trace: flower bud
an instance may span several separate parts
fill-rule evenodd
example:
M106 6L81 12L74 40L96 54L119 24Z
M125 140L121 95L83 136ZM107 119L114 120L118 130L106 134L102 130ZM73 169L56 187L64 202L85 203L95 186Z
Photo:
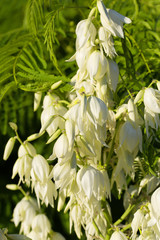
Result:
M9 122L10 127L15 131L17 131L18 128L16 124L12 122Z
M20 188L18 185L14 184L7 184L6 187L7 189L15 191L15 190L19 190Z
M53 90L57 88L61 85L63 81L61 80L55 83L51 86L51 90Z
M38 92L34 94L34 110L35 112L38 108L40 104L42 96L42 92Z
M3 160L7 160L9 157L13 149L15 142L15 137L11 137L8 141L5 147L3 158Z

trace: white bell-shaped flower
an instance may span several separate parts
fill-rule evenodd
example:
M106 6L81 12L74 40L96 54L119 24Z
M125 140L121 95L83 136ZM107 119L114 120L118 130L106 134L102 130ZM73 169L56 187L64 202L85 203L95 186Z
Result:
M91 119L93 122L93 123L95 122L101 126L102 126L107 122L108 114L108 109L105 103L100 99L94 96L90 96L88 99L87 107L89 115L90 115Z
M96 50L92 52L89 57L87 63L87 69L88 73L90 76L91 80L95 79L96 80L101 79L103 77L107 70L107 60L103 53L104 52L101 52L97 50Z
M13 178L18 174L20 178L19 183L22 181L22 182L26 182L27 185L31 184L30 183L30 176L32 165L32 160L33 158L36 154L36 150L33 146L33 145L28 142L24 142L23 145L21 145L18 151L18 158L13 167L12 178Z
M123 232L119 231L115 231L111 236L110 240L127 240L128 238L127 237Z
M93 47L87 44L88 45L85 45L81 48L76 51L76 61L79 68L82 72L86 70L86 66L88 59L90 55L93 51Z
M34 157L36 154L36 150L32 144L26 141L26 142L23 143L19 148L18 153L18 157L23 157L25 155L31 155L29 156Z
M54 94L50 95L47 95L44 97L43 106L44 109L41 114L41 131L42 133L45 129L48 133L50 137L56 131L58 127L61 129L65 128L64 127L64 121L62 117L59 116L63 116L66 113L67 109L62 105L59 103L59 99L60 100L58 96Z
M134 217L131 224L132 232L133 232L132 235L132 240L136 239L137 233L137 232L139 228L143 223L144 217L144 215L141 209L139 209L139 211L138 209L134 215Z
M47 217L43 214L39 214L37 215L36 215L32 221L32 229L34 232L39 234L42 239L47 239L48 234L51 232L51 225Z
M13 221L16 227L17 226L18 226L21 221L20 233L28 234L30 231L32 223L32 221L36 215L36 211L38 210L38 206L36 200L32 198L27 199L25 196L19 203L18 201L18 203L14 209L13 214Z
M79 239L80 238L81 238L82 233L81 230L82 213L82 210L78 204L76 205L74 204L72 208L71 206L70 213L70 233L72 228L73 222L74 224L74 229Z
M160 186L159 188L155 190L151 197L151 205L153 212L154 216L158 222L160 219Z
M97 3L98 9L100 13L100 16L101 22L104 28L110 32L113 36L117 36L122 38L124 37L123 28L123 23L124 23L128 24L132 22L131 21L129 18L122 15L115 11L110 9L106 9L106 8L102 0L98 0Z
M146 90L145 88L144 95L144 103L145 107L146 107L151 111L155 113L160 113L160 91L158 90L156 90L152 88L147 88Z
M46 160L42 155L38 154L33 158L32 164L31 175L33 181L38 181L42 183L45 183L47 181L49 174L49 165Z
M83 167L78 171L77 176L77 183L80 188L83 189L83 190L88 198L89 199L91 199L92 195L93 195L99 200L105 195L106 189L105 179L103 174L98 170L90 166L86 166L88 167Z
M65 157L66 153L67 154L69 146L68 138L67 138L66 134L62 134L57 140L54 145L53 149L53 153L55 154L57 158L61 158Z
M82 47L83 47L86 42L90 39L91 43L94 43L96 35L97 32L95 27L93 23L92 23L90 18L88 19L86 19L81 21L77 24L76 31L77 38L76 41L76 48L77 50Z
M140 127L135 124L135 123L128 120L121 126L119 136L119 141L120 147L122 146L126 151L127 149L130 153L134 152L134 150L138 147L142 152L142 133Z
M30 173L32 166L32 157L31 159L28 155L24 155L23 157L18 158L13 167L12 175L12 179L18 174L20 178L19 183L19 185L21 181L26 183L28 186L30 183Z
M152 129L158 130L158 128L160 125L160 121L159 114L151 111L148 107L145 107L144 112L144 117L146 129L147 136L148 138L150 134L149 133L149 127L154 128Z
M42 205L44 202L47 207L50 204L53 208L54 206L54 197L56 200L57 196L57 192L55 186L55 185L52 181L51 179L47 179L45 183L37 182L36 182L33 184L35 192L37 199L39 207L40 205L40 200L42 201Z
M76 164L75 153L71 160L71 161L72 162L68 161L63 164L60 164L59 162L54 166L53 171L53 177L55 181L55 183L56 189L60 188L60 191L67 188L68 186L69 188L71 184L76 177Z

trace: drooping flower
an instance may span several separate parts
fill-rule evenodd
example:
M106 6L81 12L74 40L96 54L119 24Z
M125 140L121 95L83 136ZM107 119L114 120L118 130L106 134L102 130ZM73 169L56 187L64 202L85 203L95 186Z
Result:
M82 47L83 47L86 42L90 39L91 43L93 44L95 39L96 33L97 32L95 27L93 23L92 23L90 18L83 20L78 23L76 29L76 33L77 37L76 42L76 48L77 50Z
M160 125L159 112L160 114L160 91L152 88L148 88L144 90L144 95L143 99L145 107L144 112L144 117L146 129L147 136L149 137L149 127L150 127L157 130Z
M36 200L32 198L27 199L25 196L19 203L18 201L18 203L14 209L13 214L13 219L15 226L18 226L21 222L20 233L28 234L29 233L31 229L32 223L33 218L36 216L36 211L38 210L38 206Z
M58 101L60 100L58 96L54 94L50 95L46 95L44 98L43 104L43 108L44 108L41 114L41 131L42 133L43 129L47 131L50 137L56 131L58 127L61 129L65 128L64 127L64 121L62 117L59 116L62 116L66 113L67 109L61 104ZM46 128L45 126L46 124Z
M126 121L121 127L120 129L119 138L120 147L123 147L123 149L127 150L131 153L132 153L137 149L143 150L142 149L142 133L140 127L134 122L130 121Z
M139 228L143 223L144 217L143 211L139 209L139 211L138 209L134 215L134 217L131 224L132 232L133 232L132 234L132 238L133 240L136 239L137 232Z
M152 88L147 88L146 90L145 88L144 95L144 103L145 107L146 107L151 111L155 113L160 113L160 91L158 90L156 90Z
M47 217L43 214L39 214L37 215L36 215L32 221L32 231L39 234L41 238L42 239L47 239L48 234L51 232L51 225Z
M80 188L83 189L83 190L88 198L89 199L91 199L92 195L93 195L99 200L105 195L106 191L106 185L104 175L98 170L90 166L86 166L88 167L82 167L77 174L77 182Z
M108 31L114 36L117 36L122 38L124 37L123 28L123 23L124 23L128 24L132 22L131 21L129 18L122 15L115 11L110 9L106 9L106 8L102 0L98 0L97 3L98 9L100 13L100 16L101 22L104 28Z
M111 236L110 240L127 240L128 239L124 233L120 231L115 231Z
M160 187L158 188L154 191L154 192L151 197L151 205L153 212L154 216L159 223L160 215Z
M18 158L14 165L13 169L12 178L13 178L18 174L20 178L19 183L22 181L22 182L26 182L27 185L31 184L30 183L30 174L32 166L32 160L35 155L36 155L36 151L32 144L31 144L28 142L24 142L23 145L21 145L18 151Z
M42 183L45 183L47 181L49 174L49 165L42 155L38 154L33 158L32 165L31 176L33 181L38 181Z
M103 53L97 50L96 50L92 52L89 57L87 63L87 70L91 80L93 81L94 79L97 80L102 78L106 72L107 70L107 60Z
M108 109L105 103L100 99L94 96L90 96L88 99L87 110L88 108L89 115L90 115L93 122L94 123L96 123L100 125L101 126L102 126L107 122L108 114Z

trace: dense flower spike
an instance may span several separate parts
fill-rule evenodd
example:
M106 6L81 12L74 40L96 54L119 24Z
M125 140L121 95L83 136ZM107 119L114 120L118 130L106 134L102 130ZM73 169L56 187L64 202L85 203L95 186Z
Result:
M102 0L96 0L96 5L90 12L87 18L78 23L76 29L76 53L66 62L76 61L78 68L70 83L72 90L64 96L63 89L59 88L63 83L63 76L54 81L52 86L43 99L41 118L41 126L39 133L33 134L23 142L18 135L18 128L14 123L10 124L16 136L9 139L4 152L4 160L7 160L13 148L15 140L19 141L21 145L18 151L18 158L13 167L12 179L18 174L19 178L19 185L7 185L8 189L19 190L26 196L16 205L13 214L13 221L16 226L20 225L20 232L34 240L65 240L61 234L53 231L49 219L41 210L41 204L44 210L49 204L53 209L56 198L57 211L64 209L65 214L69 210L70 233L73 227L79 240L85 231L87 240L99 239L126 240L160 239L160 188L156 189L160 182L159 177L160 164L159 152L152 157L152 147L149 155L144 143L150 144L154 132L156 141L159 136L160 118L160 83L156 80L147 87L139 91L137 83L135 92L127 89L126 93L119 85L119 81L125 84L125 79L130 77L128 73L122 74L118 65L114 60L117 55L114 45L114 37L125 38L123 24L131 23L130 19L111 9L106 8ZM113 224L112 217L110 206L108 202L112 200L111 193L118 198L124 195L124 201L125 213ZM35 141L43 135L49 150L44 153L45 149L37 149L29 141ZM134 206L134 197L136 197L138 204L132 222L123 223ZM34 112L39 107L43 93L37 91L34 95ZM21 182L29 187L38 200L32 199L20 186ZM155 189L150 201L139 206L141 202L139 196L142 192L146 199ZM142 173L140 177L136 175L136 168L140 169ZM140 184L132 185L137 177ZM158 90L151 87L156 82ZM120 99L119 92L121 91L124 99ZM148 157L153 158L151 166ZM5 238L4 234L0 230L0 236ZM122 38L122 45L126 44ZM56 69L60 72L56 63ZM126 68L128 68L127 62L126 58ZM147 186L147 191L143 190Z

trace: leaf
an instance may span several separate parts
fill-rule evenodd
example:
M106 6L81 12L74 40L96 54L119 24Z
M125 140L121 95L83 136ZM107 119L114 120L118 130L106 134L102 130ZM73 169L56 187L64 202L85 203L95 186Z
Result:
M0 102L1 102L6 93L10 90L16 87L16 83L13 81L8 83L7 83L4 87L0 89Z
M42 0L28 0L28 2L26 10L26 20L28 29L36 35L38 30L41 24L42 26L43 24L43 10L42 6L43 2Z

